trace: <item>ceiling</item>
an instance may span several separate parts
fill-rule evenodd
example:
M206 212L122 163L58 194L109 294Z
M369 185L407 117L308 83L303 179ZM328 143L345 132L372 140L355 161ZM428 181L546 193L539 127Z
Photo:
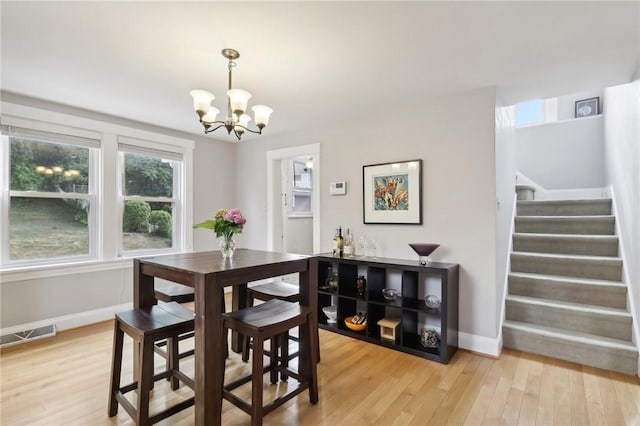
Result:
M628 82L637 69L640 46L640 3L634 2L282 2L1 2L1 90L200 135L203 131L193 110L189 91L199 87L217 95L214 105L225 111L226 61L219 52L224 48L236 48L241 54L234 72L234 86L253 93L251 104L267 104L275 110L265 133L278 134L387 111L390 116L432 98L496 85L505 104L533 98L555 96ZM233 141L219 130L215 137Z

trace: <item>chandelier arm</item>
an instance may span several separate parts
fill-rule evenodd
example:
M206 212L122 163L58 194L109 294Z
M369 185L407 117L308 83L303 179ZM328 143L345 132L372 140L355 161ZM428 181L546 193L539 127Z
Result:
M234 127L234 128L237 127L241 128L245 131L247 131L256 134L260 134L262 133L262 129L260 128L256 131L242 125L238 124L237 123Z
M205 129L205 134L207 134L213 132L218 129L225 126L224 122L218 121L217 121L213 123L221 123L223 124L219 124L217 127L210 129L212 128L207 129L206 127Z

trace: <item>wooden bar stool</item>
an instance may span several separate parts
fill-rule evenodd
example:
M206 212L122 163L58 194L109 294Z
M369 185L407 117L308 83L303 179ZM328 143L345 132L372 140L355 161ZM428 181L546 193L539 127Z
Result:
M298 286L281 281L274 281L247 287L247 297L246 306L250 307L254 305L254 300L267 301L274 299L283 300L290 302L299 302L299 290ZM242 349L243 347L242 360L247 362L249 358L249 350L251 346L250 338L247 336L243 336ZM289 355L288 350L288 340L284 340L280 346L282 353L282 357L287 361L297 356L298 352ZM297 342L298 339L286 332L287 338ZM273 376L276 372L272 372L272 381L274 381ZM286 373L281 379L286 380Z
M247 300L246 305L249 307L254 305L254 300L267 301L274 299L283 300L291 302L298 302L300 297L299 292L299 286L282 281L274 281L247 287ZM242 343L243 353L242 357L243 361L247 362L249 358L249 350L251 346L250 339L245 335ZM288 354L288 344L286 340L280 346L282 353L282 357L288 361L298 356L298 352ZM320 359L318 330L316 329L314 333L318 349L317 357L318 363ZM293 341L298 341L297 337L289 335L287 331L287 337ZM286 374L280 378L286 381Z
M176 390L179 386L180 380L194 390L194 381L179 370L178 343L178 337L183 334L194 330L194 316L193 312L174 302L136 309L116 314L115 322L112 370L108 413L110 417L115 416L118 410L118 404L122 406L138 425L151 425L180 411L193 405L194 397L185 400L150 417L149 412L149 394L155 381L165 378L171 378L171 389ZM134 341L134 345L140 345L140 358L136 361L138 365L138 375L135 382L125 386L120 386L122 364L124 332L128 334ZM154 375L153 365L154 347L156 341L167 339L167 348L169 363L169 368L164 372ZM125 394L133 390L137 390L137 403L135 407L126 399Z
M252 374L225 385L223 389L223 397L252 416L252 425L261 425L264 416L287 401L305 390L309 388L309 400L314 405L318 400L317 373L315 355L317 351L317 341L314 337L314 328L311 320L312 310L299 304L276 299L273 299L259 305L228 313L223 314L223 322L225 330L232 329L253 339ZM266 370L263 364L263 349L265 340L271 340L271 352L269 370L281 372L298 380L299 384L288 389L286 393L276 398L267 405L263 405L263 376ZM309 347L299 347L299 372L292 371L278 354L278 344L287 345L286 334L293 327L300 327L301 333L306 333ZM250 381L252 382L252 396L250 404L233 394L232 390ZM276 381L271 375L272 383Z
M167 303L171 302L184 303L194 302L195 292L193 288L183 285L175 283L165 284L157 285L154 291L156 300L158 300ZM161 356L166 359L167 365L167 369L169 369L167 352L164 348L166 345L166 341L160 341L155 344L154 351ZM194 355L194 350L190 349L179 353L179 358L181 359ZM178 339L180 341L194 337L194 333L193 331L180 335Z

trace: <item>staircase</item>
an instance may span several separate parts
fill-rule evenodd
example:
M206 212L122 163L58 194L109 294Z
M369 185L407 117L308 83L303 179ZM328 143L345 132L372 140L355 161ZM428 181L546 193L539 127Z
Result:
M632 341L632 316L627 310L627 288L622 282L622 259L618 257L618 239L615 235L615 219L611 214L611 199L595 199L591 200L571 200L517 201L517 211L507 295L505 303L506 317L503 327L503 346L522 351L529 352L635 376L638 372L638 350Z

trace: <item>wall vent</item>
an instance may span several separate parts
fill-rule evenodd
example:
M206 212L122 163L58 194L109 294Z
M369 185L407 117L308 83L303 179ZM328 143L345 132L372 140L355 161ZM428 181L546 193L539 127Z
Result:
M54 336L56 335L56 329L55 324L51 324L33 329L12 333L0 336L0 348L2 348L18 344Z

